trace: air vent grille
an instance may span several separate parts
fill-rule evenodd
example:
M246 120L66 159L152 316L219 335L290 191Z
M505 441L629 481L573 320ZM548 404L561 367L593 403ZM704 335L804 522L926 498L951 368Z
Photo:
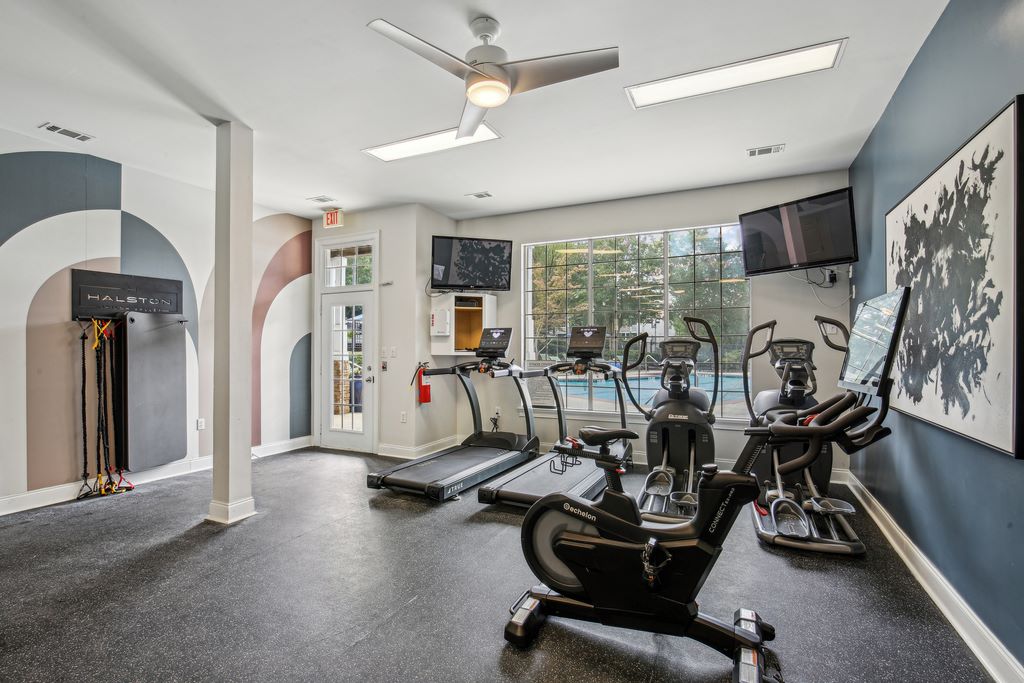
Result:
M325 195L315 195L317 196L307 197L307 201L310 201L322 204L336 202L338 199Z
M785 144L779 144L777 145L772 145L747 149L747 153L749 157L754 157L780 153L785 150Z
M464 196L468 197L472 197L478 199L490 198L494 195L487 191L480 191L478 192L469 193Z
M95 136L66 128L52 122L44 122L38 126L38 128L73 139L80 141L88 141L94 139Z

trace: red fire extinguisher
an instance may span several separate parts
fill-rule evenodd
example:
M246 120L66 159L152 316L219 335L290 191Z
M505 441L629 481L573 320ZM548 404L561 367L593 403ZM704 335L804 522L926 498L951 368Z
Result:
M417 366L411 385L416 384L418 404L425 404L431 402L431 390L429 377L424 375L424 371L427 367L427 362L420 362Z

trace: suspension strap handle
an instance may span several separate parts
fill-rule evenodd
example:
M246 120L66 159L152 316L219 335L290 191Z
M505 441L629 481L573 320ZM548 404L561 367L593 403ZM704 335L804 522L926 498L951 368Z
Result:
M93 493L93 489L89 484L88 453L87 406L86 408L87 389L86 346L88 336L83 327L80 338L81 358L81 409L82 431L82 455L83 465L81 477L82 485L77 495L78 500L87 497Z

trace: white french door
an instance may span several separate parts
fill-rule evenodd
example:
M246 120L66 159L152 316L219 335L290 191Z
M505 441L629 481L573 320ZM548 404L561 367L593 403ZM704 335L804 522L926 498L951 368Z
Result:
M363 452L373 452L376 426L375 401L377 367L375 331L376 327L373 291L361 291L323 294L321 298L320 441L324 447Z

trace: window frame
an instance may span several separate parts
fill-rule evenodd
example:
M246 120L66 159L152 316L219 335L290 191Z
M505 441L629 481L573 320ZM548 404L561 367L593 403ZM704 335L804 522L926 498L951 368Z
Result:
M535 340L545 339L549 342L560 338L549 333L542 335L537 334L535 310L547 311L546 306L539 309L534 307L536 292L543 292L546 298L548 291L565 291L568 297L569 271L567 270L560 289L548 290L548 268L552 267L548 254L544 255L544 265L538 266L533 260L536 247L563 244L575 249L583 242L586 246L586 260L582 263L570 263L568 255L561 266L582 265L587 267L586 284L586 312L565 310L563 327L566 337L570 327L577 324L595 325L605 322L596 320L599 314L595 309L597 291L595 285L598 269L608 270L608 265L598 268L596 264L614 264L612 277L617 285L604 295L612 294L611 313L617 317L622 313L619 263L635 263L636 287L662 287L657 309L636 304L638 315L636 329L643 329L642 314L643 310L656 311L660 316L660 322L653 325L660 330L657 339L667 339L680 334L669 335L673 314L693 314L699 311L718 311L718 324L708 320L715 327L720 350L721 367L719 374L720 384L718 402L714 408L717 417L727 420L746 421L746 411L735 406L742 401L742 393L722 390L723 378L734 376L743 369L726 371L726 367L740 364L741 359L726 362L724 358L726 342L733 343L739 334L725 334L727 310L746 310L743 337L750 330L752 316L752 291L750 278L741 273L725 273L725 257L742 253L742 242L734 249L723 251L722 229L731 228L742 239L737 221L696 226L665 228L660 229L525 243L521 244L520 265L522 280L520 284L522 333L520 340L520 349L524 367L528 367L538 359L529 359L528 350L531 356L541 355ZM690 283L696 293L698 283L717 282L719 286L718 301L716 307L700 309L697 301L691 301L687 308L673 308L672 272L673 266L672 258L688 258L694 259L689 269L689 279L685 279L676 284ZM696 260L698 248L696 243L698 230L718 229L718 250L706 253L718 256L718 280L698 280ZM582 414L599 418L615 415L618 410L596 407L594 401L595 385L602 381L587 377L586 407L573 406L567 395L563 394L563 403L567 414ZM635 252L629 258L621 259L619 250L611 259L594 260L597 243L608 245L609 240L618 246L618 240L634 238ZM746 306L726 306L721 285L744 282ZM672 235L684 232L692 234L690 254L673 255ZM643 282L643 263L654 260L660 261L660 274L647 283ZM648 238L647 244L661 240L660 257L644 259L644 238ZM544 290L536 289L534 278L536 268L545 268ZM620 328L609 331L609 343L618 344L627 338L619 334ZM709 363L699 363L704 386L711 377ZM639 414L627 400L627 414L631 419ZM641 370L636 376L630 375L631 386L636 390ZM537 403L538 410L553 410L554 406ZM608 355L615 359L618 355L618 349L614 347ZM639 390L637 399L643 401L647 394ZM633 277L633 266L626 266L629 277ZM726 413L728 396L730 402ZM578 320L571 320L575 314Z

